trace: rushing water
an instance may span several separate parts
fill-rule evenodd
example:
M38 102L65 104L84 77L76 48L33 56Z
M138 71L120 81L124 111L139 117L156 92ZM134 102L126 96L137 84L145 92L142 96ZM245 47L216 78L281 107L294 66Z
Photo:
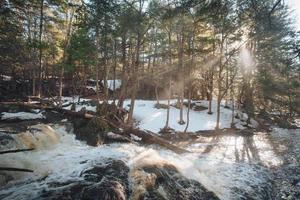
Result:
M7 143L11 148L20 147L37 147L36 151L5 155L0 155L1 161L0 166L9 166L33 169L35 173L9 173L11 180L4 186L0 190L0 199L33 199L38 196L39 192L50 187L47 183L56 181L60 182L77 179L81 179L80 174L83 170L95 163L99 163L107 158L111 158L123 160L131 169L132 180L134 172L139 166L148 164L160 164L165 163L174 165L179 171L183 175L188 178L196 180L203 184L206 188L212 191L221 199L237 199L246 198L250 196L254 199L271 199L272 186L270 181L272 178L271 169L279 168L287 162L284 156L292 142L300 141L299 130L290 131L281 129L275 129L271 134L263 133L258 133L250 137L234 136L200 137L196 140L186 142L182 142L177 144L193 152L181 155L153 146L143 146L136 144L118 144L118 143L96 147L91 147L81 142L75 140L71 130L67 130L65 126L56 125L48 126L39 125L33 128L32 133L26 133L13 135L15 142ZM295 162L299 162L298 157L295 157Z

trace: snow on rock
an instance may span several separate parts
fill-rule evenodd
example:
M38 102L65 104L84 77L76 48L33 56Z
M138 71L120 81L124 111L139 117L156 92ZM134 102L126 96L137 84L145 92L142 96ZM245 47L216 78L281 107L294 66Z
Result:
M259 123L255 120L251 118L250 121L252 127L254 128L258 128L259 127Z
M107 85L108 89L113 90L114 90L114 80L107 80ZM121 80L120 79L116 79L115 82L115 89L119 89L121 86Z
M81 111L84 107L87 111L88 110L95 112L96 112L96 106L86 105L80 105L76 104L75 110L76 112ZM72 105L68 106L63 109L71 110Z
M143 139L135 135L131 134L130 135L131 139L135 141L141 141Z
M87 89L91 90L96 91L96 86L86 86Z
M2 112L1 120L7 120L16 119L25 120L40 119L44 119L45 117L42 113L38 113L22 112L12 113L6 112Z
M122 83L120 79L115 79L117 80L107 80L107 88L113 91L114 89L114 81L115 83L115 89L119 89L121 87L121 83ZM92 89L92 90L96 91L96 86L86 86L87 89ZM95 82L97 81L93 79L92 79L89 80ZM102 84L104 84L104 82L102 79Z
M1 80L8 81L12 80L12 77L10 76L4 75L0 75L0 80L3 79Z

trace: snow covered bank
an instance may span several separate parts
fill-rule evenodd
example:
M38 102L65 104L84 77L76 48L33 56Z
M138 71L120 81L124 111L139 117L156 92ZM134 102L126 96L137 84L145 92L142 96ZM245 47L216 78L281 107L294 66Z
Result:
M167 109L159 109L155 108L156 101L150 100L136 100L135 105L133 116L136 121L139 128L151 131L157 133L164 127L167 115ZM198 111L190 109L190 119L189 126L187 130L189 132L194 132L202 130L214 130L216 125L217 113L217 105L216 101L212 101L212 110L213 114L207 114L208 110L208 101L203 100L199 101L194 101L195 105L200 106L205 109ZM182 131L186 128L186 124L181 125L178 123L180 114L180 110L172 105L170 108L170 117L169 126L177 131ZM222 104L221 108L220 123L220 128L230 128L232 119L232 113L231 109L225 108ZM238 113L241 119L234 119L235 126L240 129L244 129L246 124L247 115L236 110L235 114ZM76 105L76 111L80 111L84 106L87 110L96 111L96 106L86 105L81 103L82 104ZM124 105L125 109L129 109L130 100L125 100ZM184 107L183 112L184 117L184 121L186 121L187 115L187 107ZM64 98L65 102L72 101L77 102L75 101L79 98ZM248 126L256 127L258 123L251 119L251 123L253 123ZM163 104L167 104L167 100L161 100L160 103ZM175 104L177 100L171 100L171 104ZM88 101L88 99L81 99L81 102ZM71 106L70 106L65 109L71 109Z
M156 133L160 131L160 129L164 127L166 119L167 113L167 109L157 109L154 107L157 101L136 100L134 112L134 117L139 123L139 127L146 130L149 130ZM217 106L216 101L212 101L212 110L213 114L209 115L207 109L200 111L190 110L190 121L189 126L187 130L189 132L194 132L202 130L214 130L216 125L217 113ZM178 123L180 114L180 110L172 106L171 105L170 112L170 117L169 126L177 131L184 131L186 124L181 125ZM221 105L221 111L220 128L230 128L231 124L232 117L232 113L231 109L225 108ZM243 122L239 119L234 119L236 124L240 129L245 128L241 125L245 125L245 122ZM200 105L204 107L208 108L208 102L203 100L204 101L197 101L196 105ZM187 113L187 109L185 106L183 111L184 115L184 121L186 121ZM167 101L160 101L160 103L167 104ZM175 104L177 100L172 100L171 103ZM129 101L125 101L125 105L129 105Z
M16 119L25 120L40 119L44 119L45 117L41 112L37 113L23 112L10 113L8 112L2 112L1 115L1 120L9 120Z
M164 127L167 115L167 109L159 109L155 108L156 101L144 100L136 100L134 112L134 118L139 122L138 126L143 129L152 131L156 133L160 131L160 129ZM214 130L216 125L217 113L217 102L212 100L212 110L213 114L207 114L208 109L204 109L200 111L190 109L190 120L187 132L194 132L202 130ZM180 110L172 105L170 108L170 117L169 126L177 131L182 131L186 128L186 124L181 125L178 123L180 114ZM222 104L221 108L220 121L220 128L230 128L232 119L232 113L231 109L225 108ZM241 129L244 129L246 124L246 114L239 111L236 111L241 115L241 119L234 119L235 126ZM203 108L208 108L208 101L203 100L199 101L194 102L197 106L201 106ZM184 117L184 121L186 121L187 115L187 107L184 107L183 112ZM177 100L171 100L171 104L175 104ZM159 103L166 104L168 102L164 100ZM255 126L257 125L254 120L251 120ZM126 100L125 105L127 105L131 102L127 101Z

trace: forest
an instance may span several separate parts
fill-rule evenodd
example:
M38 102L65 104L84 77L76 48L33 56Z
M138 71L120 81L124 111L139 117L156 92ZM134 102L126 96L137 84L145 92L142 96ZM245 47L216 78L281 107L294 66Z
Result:
M0 0L0 199L17 199L126 200L208 200L212 199L295 200L300 198L300 30L297 26L300 22L291 5L291 0L42 0Z

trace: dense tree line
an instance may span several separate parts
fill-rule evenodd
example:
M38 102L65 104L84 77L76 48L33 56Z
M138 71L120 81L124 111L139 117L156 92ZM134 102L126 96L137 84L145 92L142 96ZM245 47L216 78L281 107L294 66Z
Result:
M268 114L279 112L282 118L288 119L299 112L299 61L300 57L299 34L294 30L286 3L280 0L160 0L30 0L26 1L12 0L3 0L0 6L0 51L1 75L11 76L13 80L30 83L26 90L26 95L51 96L61 96L66 94L66 84L71 85L72 94L84 95L88 79L95 79L97 99L107 102L109 98L118 99L118 106L122 107L125 98L131 98L128 123L132 123L135 98L152 98L157 100L157 106L161 98L168 99L175 97L178 99L177 107L181 110L179 123L184 124L183 107L186 99L206 99L210 101L208 114L212 114L211 105L212 98L217 100L218 116L216 128L219 128L221 102L225 101L225 106L238 107L246 112L250 118L258 114ZM118 93L109 94L107 80L121 79L122 83ZM168 118L164 127L168 129Z

